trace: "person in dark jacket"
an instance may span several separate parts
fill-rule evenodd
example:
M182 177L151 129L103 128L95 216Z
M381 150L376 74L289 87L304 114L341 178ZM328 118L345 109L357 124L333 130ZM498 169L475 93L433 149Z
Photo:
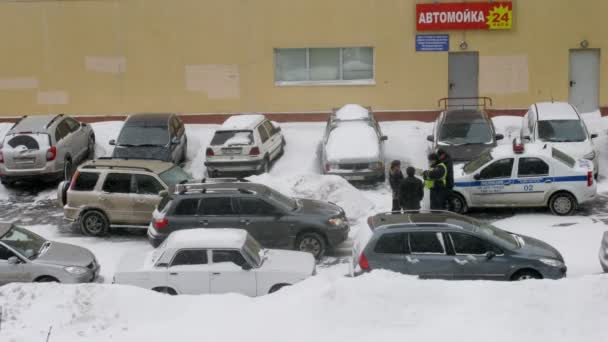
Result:
M401 208L405 210L418 210L421 208L420 203L424 196L424 186L422 181L415 176L415 169L411 166L406 169L407 177L402 181L399 187L399 197Z
M453 161L450 155L443 149L437 149L437 153L439 160L445 164L447 168L446 188L447 188L446 200L447 202L446 206L448 210L453 211L452 201L449 199L451 198L454 185L454 178Z
M393 160L390 165L389 176L389 182L392 192L392 207L391 211L399 211L400 209L399 198L398 194L400 182L404 179L401 169L401 162L398 160Z
M428 157L430 166L431 168L423 172L423 176L425 181L425 185L430 191L430 202L432 210L446 210L447 193L448 191L446 186L447 176L447 167L438 157L436 153L431 153Z

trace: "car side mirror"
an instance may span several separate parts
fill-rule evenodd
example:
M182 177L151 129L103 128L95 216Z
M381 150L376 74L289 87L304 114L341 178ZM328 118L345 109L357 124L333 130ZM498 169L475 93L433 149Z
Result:
M158 195L163 198L168 196L168 194L169 194L167 190L163 190L159 191Z
M485 255L487 260L490 260L496 256L496 253L493 251L487 251Z
M384 135L380 137L380 141L384 141L388 140L388 136Z
M496 133L495 138L497 141L500 140L504 139L504 135L502 134L497 134Z
M530 141L531 139L529 135L525 135L521 138L524 140L526 140Z
M252 266L247 262L245 262L241 267L244 271L248 271L252 269Z
M9 263L7 264L14 265L19 264L20 262L19 258L15 257L17 256L11 256L13 257L9 257L7 261Z
M594 133L590 135L590 138L593 139L598 137L598 134L596 133Z
M83 122L80 123L81 127L86 127L89 125L87 123Z
M177 137L173 137L171 141L171 144L176 145L178 145L180 143L180 139Z
M115 139L111 139L109 142L109 145L116 145L116 143Z
M280 126L274 126L275 133L281 132L282 130Z
M473 178L476 180L480 180L481 178L480 174L474 174Z
M428 140L426 141L433 142L434 142L434 136L432 135L428 135L426 139Z

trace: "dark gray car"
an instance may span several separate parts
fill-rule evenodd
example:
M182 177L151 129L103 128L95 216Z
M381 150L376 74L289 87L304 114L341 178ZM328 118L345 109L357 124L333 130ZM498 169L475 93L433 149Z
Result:
M162 199L153 215L153 219L148 229L148 236L152 245L157 246L173 231L191 228L237 228L246 230L265 247L291 249L310 252L319 259L328 248L333 248L347 239L349 228L343 209L332 203L314 200L288 197L262 184L241 182L243 183L188 184L178 185L176 193Z
M40 236L23 228L10 223L0 223L0 286L12 282L50 282L73 283L91 282L97 278L100 268L94 255L87 249L72 245L47 240Z
M504 231L489 224L480 222L468 217L448 212L434 211L426 212L385 213L371 217L368 221L374 233L360 254L355 248L354 256L358 256L358 264L362 271L369 271L375 269L385 269L406 274L416 275L422 278L460 279L511 280L538 279L557 279L565 277L567 269L562 256L555 248L537 239Z
M115 145L112 157L124 159L149 159L158 160L180 164L186 160L187 146L187 138L185 132L185 128L183 123L176 114L166 113L142 113L129 115L124 124L118 136L117 140L110 140L110 145Z
M472 160L484 152L496 146L498 141L505 137L501 134L497 134L492 121L484 110L472 109L451 109L441 112L435 123L433 134L428 136L427 140L432 143L431 150L435 151L440 148L446 151L452 158L456 162L463 162Z

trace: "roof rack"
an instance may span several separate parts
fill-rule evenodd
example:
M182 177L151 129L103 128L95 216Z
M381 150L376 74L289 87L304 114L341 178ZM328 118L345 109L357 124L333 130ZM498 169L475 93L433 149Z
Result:
M15 127L24 119L29 115L23 115L23 116L16 120L16 121L11 127L9 130L11 130Z
M489 102L489 106L492 106L492 99L489 97L446 97L438 100L438 107L442 107L442 102L445 110L452 108L458 108L462 109L471 108L477 108L482 107L480 108L486 109ZM460 100L459 102L464 100L463 103L457 104L449 104L449 101L453 101L456 100ZM464 102L469 102L467 101L471 101L471 104L466 104Z
M92 164L88 164L90 165L85 165L81 167L84 169L95 169L99 168L114 169L127 169L142 170L144 171L153 173L154 172L150 169L145 167L132 166L122 165L108 165L100 164L102 165Z
M62 113L60 114L58 114L53 117L45 126L45 128L47 128L55 121L59 118L64 116L64 114Z
M200 183L212 184L221 183L249 183L250 181L244 178L240 177L218 177L216 178L203 178Z
M442 213L446 213L455 215L459 215L458 214L451 211L446 210L428 209L421 209L419 210L410 210L390 211L382 212L375 214L378 215L393 215L414 214L423 214Z
M177 184L175 187L175 194L198 193L202 193L222 191L238 192L242 193L251 194L255 194L256 192L252 190L244 188L238 187L226 187L226 188L213 186L221 183L185 183L183 184Z

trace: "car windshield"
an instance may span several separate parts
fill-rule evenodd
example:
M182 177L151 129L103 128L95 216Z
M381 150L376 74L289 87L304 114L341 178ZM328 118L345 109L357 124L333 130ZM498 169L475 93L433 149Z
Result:
M581 120L544 120L538 122L538 135L540 140L548 142L578 142L585 141L587 137L585 129Z
M492 130L489 124L485 122L453 122L451 123L445 123L441 126L438 137L439 143L454 145L492 143L493 139Z
M166 146L169 142L169 132L167 126L160 126L124 125L117 140L117 145L130 146Z
M177 184L183 183L191 178L180 166L174 166L169 169L159 174L159 176L167 186L174 186Z
M516 249L519 245L516 239L512 234L498 228L488 223L479 223L476 227L476 233L484 234L493 238L503 243L507 247L511 249Z
M297 201L293 198L282 194L270 188L268 188L268 192L267 194L269 198L286 206L294 210L298 208Z
M35 259L46 244L47 240L36 234L20 227L13 225L0 239L4 243L17 251L22 255L30 259Z
M260 267L263 261L264 251L259 242L252 237L248 235L244 244L243 249L244 251L255 264L256 267Z
M219 131L215 132L210 145L249 145L253 144L253 132L250 130L238 130L234 131Z
M464 165L463 169L465 173L469 174L477 170L482 166L489 162L493 159L490 153L491 152L484 152L477 158L469 162Z

